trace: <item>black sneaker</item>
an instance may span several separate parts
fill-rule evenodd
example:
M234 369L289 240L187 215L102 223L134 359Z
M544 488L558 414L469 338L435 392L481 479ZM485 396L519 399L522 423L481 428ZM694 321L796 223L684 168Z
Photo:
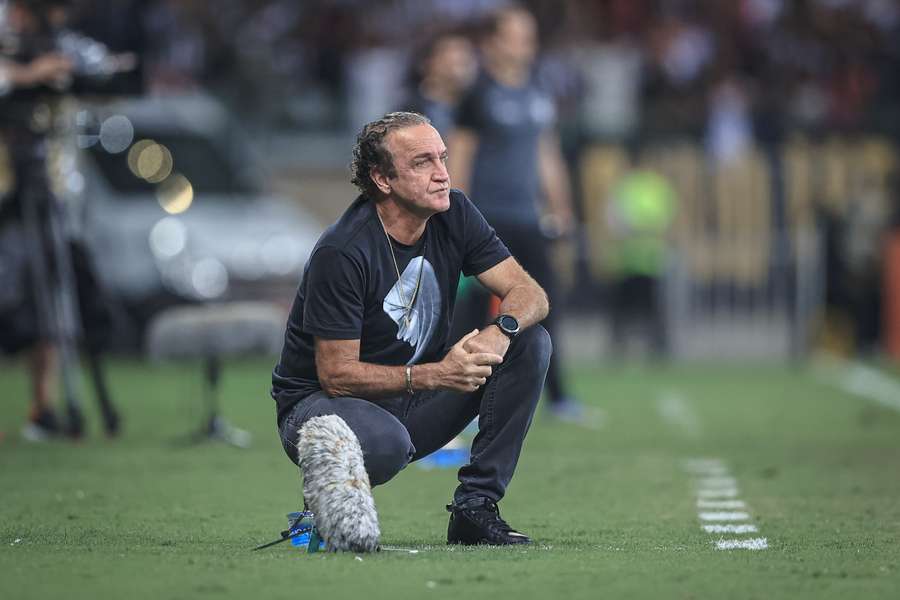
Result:
M448 544L478 545L476 544L498 545L527 544L532 541L529 537L512 529L500 516L498 508L494 502L486 499L483 503L472 506L465 506L447 505L447 509L451 514L448 529Z

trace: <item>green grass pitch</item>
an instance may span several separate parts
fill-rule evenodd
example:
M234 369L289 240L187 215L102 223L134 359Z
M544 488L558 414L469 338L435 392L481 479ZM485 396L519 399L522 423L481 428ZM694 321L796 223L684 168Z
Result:
M501 507L505 518L538 542L529 548L448 548L444 543L448 515L444 509L456 482L454 471L409 468L375 492L385 545L418 549L419 553L384 552L374 555L307 555L285 544L255 553L248 549L276 537L300 502L300 479L278 443L268 385L268 360L227 365L223 381L223 405L227 417L254 434L254 446L246 451L210 444L185 449L171 443L200 422L198 366L154 366L118 361L111 366L111 385L125 416L125 436L113 442L102 437L93 403L87 403L92 431L82 443L27 444L19 436L28 389L21 363L0 364L0 598L247 598L681 598L900 598L900 413L823 383L811 370L784 366L579 368L572 373L578 395L606 412L602 426L596 430L552 422L539 413L526 443L517 474ZM683 468L688 458L718 459L728 470L758 532L751 535L711 534L701 528L694 477ZM765 537L766 550L718 550L717 540Z

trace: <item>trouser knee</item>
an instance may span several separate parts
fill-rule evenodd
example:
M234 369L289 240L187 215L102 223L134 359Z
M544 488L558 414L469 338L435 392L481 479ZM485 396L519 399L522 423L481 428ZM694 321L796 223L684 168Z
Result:
M534 369L543 376L547 369L553 349L551 337L545 328L540 325L535 325L523 331L515 338L511 352L521 363L523 369Z
M363 441L363 454L366 470L369 476L371 485L376 486L387 482L399 473L411 460L415 453L415 449L407 432L403 429L387 435L383 434L374 439Z

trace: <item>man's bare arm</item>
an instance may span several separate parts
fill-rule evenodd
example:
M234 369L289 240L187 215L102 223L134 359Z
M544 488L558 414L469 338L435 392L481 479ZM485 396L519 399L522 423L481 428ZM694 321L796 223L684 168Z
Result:
M499 313L512 315L519 321L520 329L524 329L538 323L548 315L550 307L548 297L544 291L512 256L477 276L477 278L490 291L501 299ZM471 352L494 352L504 357L510 343L510 339L495 326L489 326L464 344L465 349Z
M373 401L402 394L407 391L405 366L387 366L359 361L360 340L329 340L316 337L315 342L315 357L318 377L324 391L333 397L344 396L364 398ZM446 389L469 392L484 384L492 371L491 365L502 363L501 356L489 352L471 353L463 349L463 345L478 332L474 331L458 342L440 362L411 366L412 386L415 391L434 389Z
M510 314L518 320L522 330L541 321L548 315L550 309L547 294L528 273L524 270L515 258L510 257L477 276L478 280L490 291L501 299L500 314Z

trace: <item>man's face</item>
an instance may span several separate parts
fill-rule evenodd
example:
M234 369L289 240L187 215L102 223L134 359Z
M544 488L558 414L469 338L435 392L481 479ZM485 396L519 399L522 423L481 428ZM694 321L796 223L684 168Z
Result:
M431 125L421 124L394 131L387 136L386 145L392 155L396 176L385 180L390 189L390 195L412 212L426 218L432 215L449 209L449 199L450 179L446 166L447 150L438 132Z

